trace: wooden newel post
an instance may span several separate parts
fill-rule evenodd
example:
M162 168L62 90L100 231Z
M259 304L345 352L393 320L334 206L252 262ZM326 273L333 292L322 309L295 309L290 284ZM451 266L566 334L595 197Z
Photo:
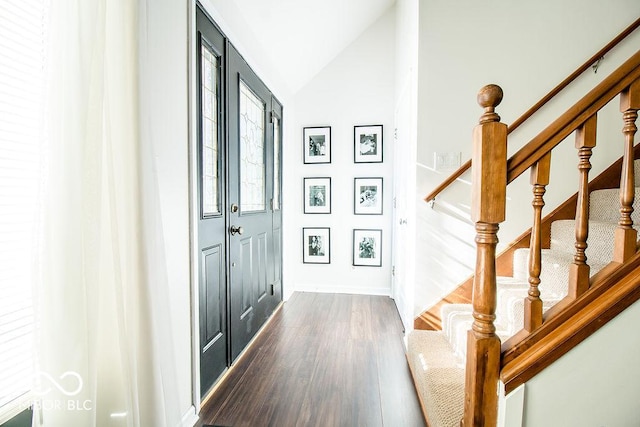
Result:
M496 285L496 266L495 259L499 223L505 220L507 172L507 126L499 122L500 118L494 109L502 100L502 89L496 85L489 85L482 88L478 95L478 102L485 110L473 132L472 181L472 219L475 223L476 231L477 255L475 275L473 287L473 318L472 330L468 330L465 390L465 405L462 425L466 427L477 426L495 426L497 421L497 386L500 362L500 341L495 333Z

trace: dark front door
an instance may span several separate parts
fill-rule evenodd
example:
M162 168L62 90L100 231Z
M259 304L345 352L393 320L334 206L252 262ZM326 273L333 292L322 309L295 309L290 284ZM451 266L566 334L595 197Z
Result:
M197 17L198 48L197 53L198 107L198 139L197 150L198 166L197 191L199 206L197 230L198 240L199 335L200 340L201 394L206 393L228 365L228 334L227 261L226 173L225 114L224 104L225 96L225 57L224 53L226 42L223 36L198 8Z
M206 14L198 7L196 16L198 40L197 61L198 112L197 177L198 212L197 231L200 362L201 396L205 396L219 377L232 363L282 300L282 230L281 195L282 107Z
M228 44L229 112L229 149L228 158L230 171L228 185L230 235L229 240L229 251L231 358L236 358L274 310L281 297L280 276L280 224L274 234L274 207L279 212L279 182L275 184L274 169L281 167L274 157L274 140L280 137L274 138L274 129L279 126L279 119L274 127L275 116L271 93L232 46Z

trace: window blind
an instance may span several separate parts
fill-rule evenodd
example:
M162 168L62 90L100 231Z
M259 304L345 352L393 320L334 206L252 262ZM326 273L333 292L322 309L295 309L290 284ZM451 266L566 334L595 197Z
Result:
M33 339L34 323L32 293L37 279L36 268L41 194L40 189L44 144L45 54L47 9L46 0L0 0L0 424L28 406L33 375Z

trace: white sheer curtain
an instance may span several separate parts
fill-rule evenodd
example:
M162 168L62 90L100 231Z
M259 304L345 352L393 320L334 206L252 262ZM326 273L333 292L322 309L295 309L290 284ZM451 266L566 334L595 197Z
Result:
M166 308L166 273L162 268L162 229L154 209L154 177L142 163L139 130L138 2L130 0L52 0L51 17L49 146L41 287L37 291L38 351L38 383L36 389L39 399L34 412L34 425L56 426L151 426L178 425L180 417L176 394L169 315L157 312ZM142 181L152 194L142 194ZM153 293L149 266L153 266ZM143 211L151 216L143 221Z

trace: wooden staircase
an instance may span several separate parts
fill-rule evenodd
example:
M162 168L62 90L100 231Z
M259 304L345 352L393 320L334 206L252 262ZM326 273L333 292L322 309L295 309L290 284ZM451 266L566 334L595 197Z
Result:
M636 121L640 107L640 50L577 103L507 160L508 126L500 122L496 109L502 99L502 90L496 85L485 86L478 94L478 102L484 111L473 133L472 182L472 220L475 224L477 252L475 275L448 300L462 303L472 290L471 304L467 306L439 304L438 308L416 322L416 326L444 327L444 331L415 331L408 338L408 359L429 426L493 426L497 424L498 386L500 380L507 394L529 380L640 298L640 258L637 235L632 216L637 184L634 170ZM598 112L617 95L620 99L622 134L622 157L619 163L619 213L612 227L610 258L587 260L590 230L606 230L608 226L597 228L592 220L590 228L590 199L593 187L603 185L589 179L590 162L596 142ZM551 219L542 217L546 187L551 184L549 179L553 150L574 132L580 181L576 195L562 207L564 213L554 212L555 218L571 216L574 220L572 249L568 256L553 259L553 263L566 265L565 293L557 298L545 294L543 278L549 253L543 250L551 233ZM529 172L533 195L531 229L513 244L503 259L496 257L499 225L506 217L506 187L525 172ZM518 255L526 267L525 278L498 278L506 260ZM515 316L513 307L521 307L521 317ZM606 238L598 234L594 247ZM619 146L607 141L607 150ZM511 273L519 263L511 260ZM529 249L520 249L527 242Z

